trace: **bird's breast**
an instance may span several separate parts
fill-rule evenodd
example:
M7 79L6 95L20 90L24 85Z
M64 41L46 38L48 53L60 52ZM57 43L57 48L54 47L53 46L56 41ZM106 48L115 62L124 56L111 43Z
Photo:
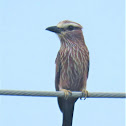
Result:
M83 83L83 79L85 72L84 74L85 68L85 63L84 61L85 57L85 53L84 51L79 49L80 48L72 49L68 49L70 48L66 49L60 52L61 66L60 81L60 88L65 88L66 90L66 88L70 90L79 90L78 88L82 87Z

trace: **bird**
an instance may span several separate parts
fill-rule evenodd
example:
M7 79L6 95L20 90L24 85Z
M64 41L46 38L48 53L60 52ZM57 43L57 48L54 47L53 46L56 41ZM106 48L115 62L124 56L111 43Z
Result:
M70 92L71 94L73 90L74 91L81 91L84 95L85 93L85 99L88 95L88 91L86 89L87 81L89 70L89 52L87 46L86 46L82 30L82 26L78 23L69 20L65 20L60 22L55 26L51 26L46 28L46 30L53 32L57 34L60 40L61 45L59 50L55 61L56 65L55 80L55 85L56 91L63 91L65 95L65 97L58 97L58 104L60 109L63 114L63 119L62 126L72 126L73 115L75 102L76 102L78 98L68 97Z

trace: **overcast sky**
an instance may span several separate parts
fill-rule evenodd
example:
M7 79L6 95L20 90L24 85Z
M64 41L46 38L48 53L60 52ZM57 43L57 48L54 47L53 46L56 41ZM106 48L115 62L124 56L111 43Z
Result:
M55 78L55 59L60 46L59 38L55 34L45 30L46 27L54 25L63 20L71 20L80 23L83 27L83 32L85 39L85 41L90 53L90 66L89 77L87 83L87 90L90 92L125 92L125 18L125 0L76 0L78 1L66 0L62 1L56 0L51 1L49 0L1 0L0 3L0 89L7 89L30 90L55 91L55 86L54 82ZM62 122L62 115L58 107L56 98L34 97L3 96L2 96L0 96L0 126L61 126ZM73 126L125 126L125 99L108 99L88 98L85 100L79 100L76 102L73 120Z

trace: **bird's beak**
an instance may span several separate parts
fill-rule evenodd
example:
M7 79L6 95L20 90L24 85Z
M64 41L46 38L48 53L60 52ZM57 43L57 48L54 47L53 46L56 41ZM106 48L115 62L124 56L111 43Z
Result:
M61 33L61 28L59 28L56 26L50 26L52 27L47 27L46 30L57 33Z

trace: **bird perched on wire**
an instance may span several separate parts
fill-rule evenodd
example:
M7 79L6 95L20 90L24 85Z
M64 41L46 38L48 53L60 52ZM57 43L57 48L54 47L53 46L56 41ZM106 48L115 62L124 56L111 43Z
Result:
M73 93L70 91L82 91L83 94L85 94L85 98L87 97L88 93L86 89L86 84L88 76L89 66L89 53L86 45L84 39L82 31L82 26L79 24L78 23L67 20L65 20L58 23L57 26L52 26L45 29L48 30L57 34L60 40L61 44L60 50L59 51L57 55L56 62L56 70L55 83L55 87L57 91L64 91L65 95L65 97L63 98L58 98L58 102L59 106L60 109L63 114L63 122L62 126L72 126L73 113L74 109L74 105L78 98L70 98L68 97L69 93Z

